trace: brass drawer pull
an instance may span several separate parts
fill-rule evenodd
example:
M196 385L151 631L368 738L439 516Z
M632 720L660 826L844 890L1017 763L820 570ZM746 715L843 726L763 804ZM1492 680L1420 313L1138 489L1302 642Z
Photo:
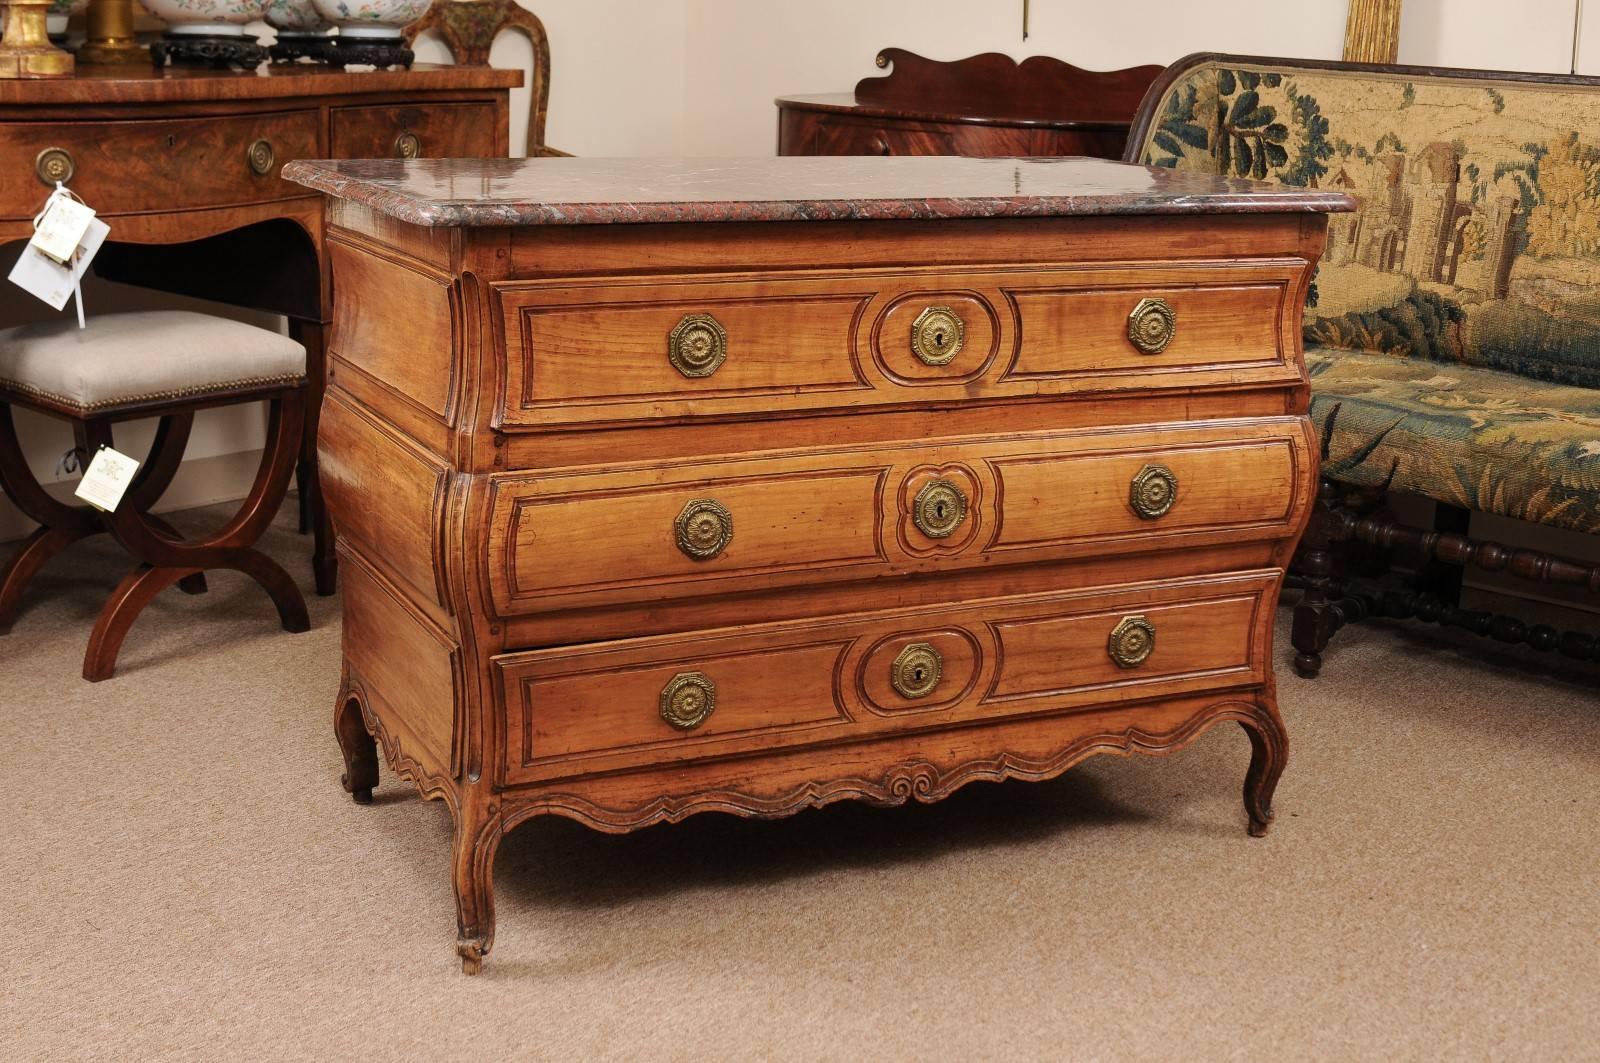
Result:
M716 687L714 682L701 671L677 673L662 689L659 700L659 709L662 719L671 726L682 731L692 730L703 724L716 708Z
M1143 615L1131 615L1123 618L1116 626L1109 637L1108 652L1111 658L1120 668L1133 668L1139 666L1149 657L1155 648L1156 632L1154 625Z
M1156 464L1145 464L1132 479L1130 487L1130 505L1139 517L1148 520L1156 519L1166 514L1176 501L1179 484L1175 475L1167 466Z
M70 181L75 174L75 161L68 150L58 147L48 147L37 154L35 162L35 172L38 179L46 186L52 188L59 182L64 184Z
M412 159L419 158L422 153L422 144L420 138L415 134L409 131L404 131L397 136L393 146L394 156L401 159Z
M710 314L691 314L683 317L670 333L668 340L668 356L672 365L684 376L692 378L709 377L722 365L727 353L727 334L722 325Z
M896 692L906 699L918 699L926 697L936 689L942 677L942 656L935 647L927 643L913 643L906 646L897 656L891 666L891 683Z
M921 312L911 326L911 344L913 352L921 361L930 366L943 366L952 361L962 348L964 341L964 323L960 316L948 306L930 306Z
M1139 301L1129 316L1127 332L1130 342L1140 351L1147 354L1156 354L1165 350L1174 337L1176 326L1175 310L1162 298L1144 298Z
M272 172L276 159L275 149L268 139L256 139L249 147L247 151L247 158L250 169L256 176L267 176Z
M685 555L694 560L710 560L720 555L731 541L733 534L733 523L730 511L714 499L696 499L687 503L675 520L676 543Z
M960 526L967 516L968 503L965 495L951 480L941 478L930 481L915 496L912 515L914 524L925 536L935 539L949 538Z

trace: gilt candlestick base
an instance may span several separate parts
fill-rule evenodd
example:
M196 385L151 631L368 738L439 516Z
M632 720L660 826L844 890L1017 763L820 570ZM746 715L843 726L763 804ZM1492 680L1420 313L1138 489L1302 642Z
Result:
M9 0L5 13L3 37L0 41L0 79L32 79L70 77L74 72L74 60L71 55L50 42L47 30L47 17L50 0Z
M78 59L88 65L110 65L150 62L147 51L136 43L134 34L132 0L91 0L86 17L86 40L77 52Z

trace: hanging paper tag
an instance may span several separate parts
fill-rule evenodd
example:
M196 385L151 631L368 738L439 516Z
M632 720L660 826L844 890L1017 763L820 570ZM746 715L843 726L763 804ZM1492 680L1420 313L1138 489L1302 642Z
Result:
M95 453L74 494L96 508L106 512L113 512L132 482L139 467L139 462L108 447L102 447Z
M61 310L72 296L90 262L106 238L110 230L106 223L98 218L90 218L87 230L70 267L52 259L31 243L25 245L21 256L8 276L11 281L57 310Z
M59 264L66 264L83 241L92 220L95 216L94 210L62 188L50 196L44 209L35 220L35 232L29 244Z

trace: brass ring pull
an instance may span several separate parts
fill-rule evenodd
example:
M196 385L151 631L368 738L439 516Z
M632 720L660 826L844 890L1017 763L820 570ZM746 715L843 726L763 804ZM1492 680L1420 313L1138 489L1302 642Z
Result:
M961 317L948 306L930 306L921 312L911 326L911 344L913 352L922 362L930 366L943 366L952 361L960 351L964 343L964 323Z
M401 159L412 159L419 158L422 153L422 144L420 138L415 134L409 131L399 133L394 142L393 149L394 156Z
M247 158L250 169L256 176L267 176L272 172L276 159L275 149L268 139L256 139L247 150Z
M1175 312L1169 303L1160 298L1144 298L1139 301L1129 316L1127 330L1128 338L1135 348L1146 354L1156 354L1165 350L1174 337L1176 326Z
M39 152L35 161L35 174L42 184L53 189L58 182L65 184L70 181L75 174L75 161L68 150L58 147L49 147Z
M1179 484L1175 475L1167 466L1156 464L1145 464L1132 479L1130 487L1130 506L1140 518L1148 520L1156 519L1166 514L1176 501Z
M1156 631L1154 625L1143 615L1131 615L1123 618L1112 631L1108 641L1108 652L1112 660L1121 668L1134 668L1143 663L1153 652L1156 642Z
M693 560L710 560L720 555L731 541L733 534L733 523L730 511L714 499L696 499L687 503L675 520L675 538L680 551Z
M906 646L892 662L890 678L892 687L903 697L912 700L926 697L936 689L942 677L942 656L935 647L927 643L913 643Z
M727 334L722 325L710 314L691 314L683 317L672 330L668 339L668 356L671 363L684 377L699 378L711 376L725 360L727 351Z
M705 722L716 708L716 687L714 682L701 671L677 673L662 689L659 699L659 711L663 720L676 729L683 731L693 730Z
M930 481L916 495L913 502L913 522L921 533L932 539L941 539L950 537L966 519L968 507L967 498L956 484L947 479L940 478Z

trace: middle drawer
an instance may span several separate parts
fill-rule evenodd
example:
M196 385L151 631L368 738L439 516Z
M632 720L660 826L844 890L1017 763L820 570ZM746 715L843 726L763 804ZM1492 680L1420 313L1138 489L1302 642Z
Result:
M914 572L1283 538L1301 524L1311 499L1296 485L1312 482L1313 442L1308 420L1285 417L1249 421L841 447L795 454L741 456L674 464L496 475L492 481L488 566L494 608L505 617L567 608L745 592L811 583L873 578Z

